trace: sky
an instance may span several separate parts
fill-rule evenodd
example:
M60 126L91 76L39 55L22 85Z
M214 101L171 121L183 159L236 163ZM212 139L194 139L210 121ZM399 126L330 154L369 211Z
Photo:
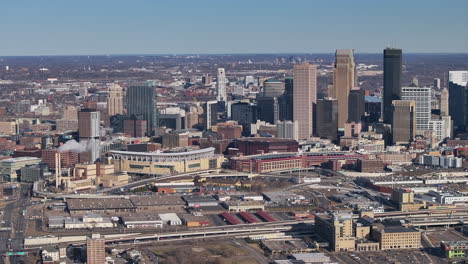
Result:
M25 55L97 55L120 54L169 54L264 53L333 53L335 49L350 48L363 53L379 53L387 46L402 48L406 52L436 53L441 52L468 52L468 0L264 0L74 0L14 0L0 2L0 56Z

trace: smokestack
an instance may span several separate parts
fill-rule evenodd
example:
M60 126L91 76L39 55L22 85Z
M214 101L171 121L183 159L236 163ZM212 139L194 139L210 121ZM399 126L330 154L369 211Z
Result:
M56 189L57 187L58 189L61 178L61 154L60 152L56 152L55 157L55 164L56 182Z

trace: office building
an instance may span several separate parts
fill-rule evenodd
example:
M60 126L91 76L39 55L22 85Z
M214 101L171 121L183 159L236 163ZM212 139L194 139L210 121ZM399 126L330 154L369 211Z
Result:
M163 127L170 128L174 130L178 130L185 129L185 123L186 125L185 117L186 119L186 114L185 110L178 107L166 107L168 108L161 109L159 113L159 127Z
M162 148L167 148L188 147L189 133L187 132L183 133L174 132L170 133L167 133L162 136Z
M87 264L101 264L106 263L105 258L105 239L103 238L98 234L92 234L92 236L87 238L86 242Z
M392 110L394 119L393 120L392 128L393 144L408 144L413 140L416 135L416 102L413 100L409 101L401 100L395 100L392 102L393 108Z
M108 92L107 107L108 115L111 116L118 114L122 115L124 114L123 107L123 90L121 86L115 83L112 83L108 88Z
M277 122L278 137L281 138L287 138L291 139L298 140L298 124L299 123L287 120L285 121L281 121Z
M328 139L332 141L332 142L336 142L338 138L338 133L339 109L338 100L331 98L325 98L317 100L317 124L316 135L319 137Z
M335 62L333 74L333 85L329 86L329 91L328 95L332 98L337 99L338 103L339 114L338 118L338 124L339 128L344 128L344 124L348 119L348 103L350 90L357 85L357 80L355 64L353 50L349 49L344 49L340 50L336 50L335 57Z
M372 226L371 234L372 238L379 242L380 248L381 250L396 249L413 249L421 247L421 233L413 227L393 226L385 226L381 224L376 224L378 225Z
M392 101L397 100L401 100L401 86L402 64L402 50L393 48L386 48L384 51L384 75L383 108L383 121L387 124L392 124L392 111L393 107L392 105Z
M293 121L298 122L298 133L299 139L309 139L313 134L313 124L314 110L317 97L317 66L307 63L299 64L294 65L294 78L293 101Z
M439 89L441 88L441 82L440 78L434 78L434 88Z
M231 105L231 120L237 121L243 128L243 135L247 136L251 134L251 126L257 119L257 108L255 105L245 102L238 102Z
M468 241L462 241L464 240L460 241L441 241L440 245L444 255L447 259L451 259L452 260L457 259L461 260L465 259L468 255ZM465 224L462 229L464 233L468 230L468 228Z
M2 179L5 181L9 181L14 182L18 181L18 176L20 172L20 169L24 167L33 165L37 165L41 163L41 159L34 157L20 157L16 158L12 158L6 159L0 161L0 174L6 178Z
M263 82L263 96L268 97L277 97L281 96L284 92L285 88L285 84L280 80L276 79L269 79Z
M100 112L90 109L83 109L78 112L79 136L80 145L81 144L86 146L86 150L80 153L80 162L95 162L100 156Z
M279 96L278 100L279 106L279 120L283 121L288 120L292 121L293 119L293 79L292 77L288 77L286 78L285 79L285 90L283 94L284 95Z
M330 248L335 251L355 251L355 238L353 234L353 227L352 214L340 214L336 213L334 214L316 214L315 221L315 225L316 233L323 239L324 239L330 243Z
M9 121L2 121L4 122L0 122L0 134L3 135L16 135L18 132L18 125L15 123L17 122Z
M413 203L414 201L414 192L410 189L399 189L395 188L392 190L391 199L392 201L398 204L401 203Z
M348 118L347 122L354 122L358 123L362 121L365 115L365 95L364 90L363 90L359 88L355 88L351 89L349 94L348 111Z
M131 137L145 137L145 136L147 132L147 121L142 119L135 116L133 116L128 119L123 120L123 133Z
M441 92L440 101L440 110L441 116L448 116L449 114L449 91L447 88L443 88Z
M279 119L279 105L278 98L276 97L258 97L257 100L257 119L263 121L273 124L277 122Z
M424 135L424 132L429 130L429 122L431 119L431 101L432 91L430 87L402 87L401 95L401 99L407 101L414 100L416 104L416 129L418 130L415 132L419 135Z
M468 71L449 71L449 81L462 86L467 86L468 84Z
M203 104L203 115L204 125L205 129L209 130L212 126L216 124L218 120L218 105L217 101L207 101L207 102Z
M217 75L217 100L218 102L222 101L223 102L227 102L226 80L225 68L218 68Z
M130 85L127 90L126 103L127 110L127 114L130 115L141 116L143 120L146 120L147 124L147 135L152 136L154 132L158 125L158 112L156 104L157 99L155 83L153 82L143 82L145 83L134 84Z
M78 120L78 114L79 108L75 106L69 105L67 105L63 110L62 119L69 120Z
M468 86L459 83L465 83L457 78L458 83L453 82L449 82L449 113L453 120L453 124L454 134L459 133L463 133L468 132Z
M202 84L205 86L211 86L212 84L212 76L208 74L204 74L202 77Z

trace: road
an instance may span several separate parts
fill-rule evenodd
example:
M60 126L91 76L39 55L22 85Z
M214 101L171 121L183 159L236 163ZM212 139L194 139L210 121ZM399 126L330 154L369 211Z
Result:
M5 221L4 227L11 227L11 232L5 231L0 233L0 253L3 255L8 252L22 252L24 249L23 245L24 237L24 233L27 223L27 212L23 216L23 210L25 211L30 204L31 186L30 184L19 184L18 196L16 200L6 205L4 210L3 221ZM21 256L14 255L9 257L9 263L15 264L18 263L24 263ZM7 259L0 259L1 263L7 262Z

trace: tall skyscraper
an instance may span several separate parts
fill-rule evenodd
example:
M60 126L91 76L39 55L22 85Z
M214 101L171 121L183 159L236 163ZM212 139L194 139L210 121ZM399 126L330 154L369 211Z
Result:
M258 97L257 100L257 117L259 120L267 122L271 124L275 124L279 119L279 107L278 98L276 97Z
M108 90L108 94L109 92L107 103L108 111L108 115L111 116L118 114L123 115L124 111L123 110L123 91L121 86L115 83L113 83L109 86Z
M287 120L292 121L293 119L293 104L294 106L293 99L293 79L292 77L288 77L286 78L285 79L285 90L283 94L279 97L279 119L283 121Z
M218 117L218 110L217 112L218 106L217 101L207 101L207 102L203 104L203 113L205 129L209 130L212 126L216 124L218 120L217 115Z
M95 110L89 109L83 109L78 112L78 124L79 140L82 145L86 147L85 151L80 153L80 162L95 162L100 156L100 112Z
M401 100L401 85L402 63L402 50L393 48L386 48L384 51L384 74L383 113L383 121L388 124L392 124L392 100Z
M101 264L105 263L105 239L103 238L98 234L92 234L92 236L87 238L86 242L87 264Z
M158 127L158 111L156 103L157 99L156 88L154 82L143 82L145 83L134 84L130 85L127 90L126 102L127 108L127 113L129 116L133 115L142 117L142 119L147 121L147 135L154 135L153 131Z
M317 116L316 114L317 122L317 128L316 135L322 138L330 139L332 142L336 142L338 138L338 126L339 112L338 114L339 109L338 100L333 98L326 98L317 100Z
M410 100L414 100L416 104L416 129L417 129L416 133L423 136L425 131L429 130L429 122L431 119L431 101L432 91L430 87L402 87L401 98L403 100L409 101Z
M449 81L462 86L467 86L468 84L468 71L449 71Z
M439 89L441 88L441 82L440 78L434 78L434 88Z
M64 109L62 119L71 120L78 120L78 107L70 105L67 105Z
M363 90L359 88L352 88L349 95L348 110L348 118L347 122L357 122L355 123L361 122L365 114L365 95L364 90Z
M218 68L217 77L217 101L220 101L227 102L226 82L226 77L225 70L224 68Z
M463 133L468 132L468 85L462 85L459 83L465 83L460 81L457 83L450 81L449 84L449 112L451 117L452 117L454 129L454 136L458 133Z
M393 117L392 129L393 143L396 144L408 144L413 140L416 135L416 102L413 100L394 100L392 103L393 109L392 107Z
M272 78L265 81L264 80L263 86L264 92L263 90L263 95L266 97L277 97L281 96L284 92L285 88L285 84L281 80L275 79Z
M449 114L449 91L447 88L443 88L441 92L440 103L440 108L441 116L448 116Z
M307 63L299 64L294 65L294 78L293 101L293 121L298 122L298 135L299 139L309 139L313 134L313 123L314 109L317 97L317 66Z
M344 124L348 119L348 107L349 93L352 88L357 86L356 71L354 57L352 49L344 49L340 50L336 50L335 58L335 62L333 74L333 85L330 86L329 97L334 98L338 100L339 115L339 119L338 124L340 128L344 128Z

